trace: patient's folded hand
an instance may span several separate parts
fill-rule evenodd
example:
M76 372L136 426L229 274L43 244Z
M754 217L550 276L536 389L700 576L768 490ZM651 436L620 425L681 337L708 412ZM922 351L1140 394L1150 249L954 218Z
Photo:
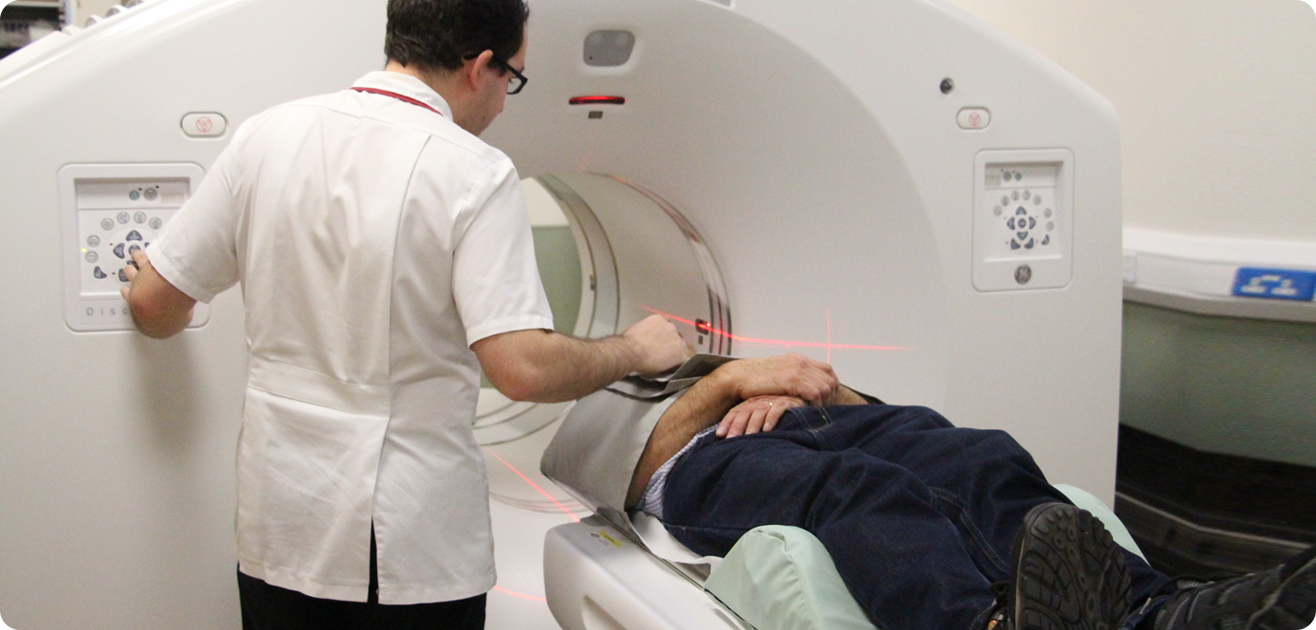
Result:
M784 395L798 398L812 405L831 405L840 387L831 365L793 353L779 356L733 361L722 366L714 373L731 383L736 400L746 400L765 395Z
M772 430L787 409L807 405L804 401L796 397L777 395L766 395L756 397L743 401L731 409L721 421L716 431L717 436L727 438Z

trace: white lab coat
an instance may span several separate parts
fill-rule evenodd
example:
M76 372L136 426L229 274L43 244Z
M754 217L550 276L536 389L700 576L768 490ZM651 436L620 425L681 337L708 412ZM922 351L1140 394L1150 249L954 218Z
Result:
M471 428L478 392L478 362L468 346L481 338L508 331L552 327L551 314L538 275L523 194L508 157L456 126L443 99L417 79L396 73L373 72L355 85L393 92L425 103L436 111L384 95L347 90L277 106L244 123L197 191L148 251L155 268L180 290L203 302L241 280L247 311L249 375L238 454L237 544L241 571L272 584L323 598L364 602L367 596L370 528L373 521L378 545L379 602L403 604L461 599L486 592L495 582L485 471Z

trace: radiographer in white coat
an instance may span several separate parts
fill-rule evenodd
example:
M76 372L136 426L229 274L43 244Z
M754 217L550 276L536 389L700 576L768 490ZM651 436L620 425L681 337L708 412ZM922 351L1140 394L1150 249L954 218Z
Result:
M477 138L502 110L505 97L524 88L526 7L522 0L389 0L385 70L364 75L350 89L276 106L244 122L197 190L148 250L134 252L125 294L139 330L152 337L165 338L185 329L193 306L240 282L245 300L249 371L238 450L237 554L244 628L482 628L485 593L496 583L485 470L472 430L481 366L497 389L513 399L545 402L576 399L633 372L658 373L683 361L688 349L670 323L655 315L616 337L586 341L552 332L552 317L538 276L527 213L516 170L506 156Z

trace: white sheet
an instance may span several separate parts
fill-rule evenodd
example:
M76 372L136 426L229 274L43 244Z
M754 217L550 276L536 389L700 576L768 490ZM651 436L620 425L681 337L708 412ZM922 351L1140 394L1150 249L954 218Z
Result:
M659 520L648 514L636 511L628 513L633 529L650 552L660 558L672 562L695 565L707 565L710 570L716 568L723 558L715 556L701 556L686 547L672 536L665 528Z

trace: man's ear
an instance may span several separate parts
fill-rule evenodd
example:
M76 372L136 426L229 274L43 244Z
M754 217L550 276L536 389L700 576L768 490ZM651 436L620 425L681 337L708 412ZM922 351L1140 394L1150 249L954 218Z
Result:
M494 53L490 50L485 50L477 56L466 61L461 70L463 77L469 88L475 91L481 91L484 82L490 79L484 71L490 68Z

